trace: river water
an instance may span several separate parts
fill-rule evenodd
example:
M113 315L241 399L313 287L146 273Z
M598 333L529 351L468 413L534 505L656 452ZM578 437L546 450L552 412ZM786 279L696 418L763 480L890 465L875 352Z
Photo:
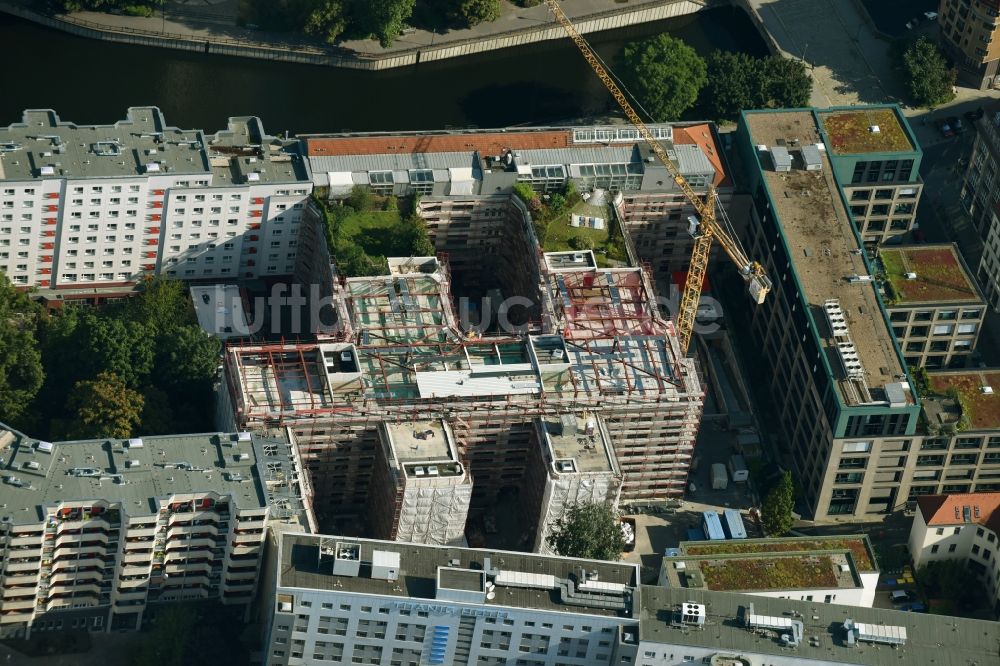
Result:
M273 133L435 129L468 126L489 127L549 123L604 114L615 104L568 39L384 72L366 72L202 54L102 42L71 36L0 13L0 60L7 75L0 98L0 127L20 120L23 108L53 108L64 121L105 124L123 118L127 106L159 105L170 125L216 131L229 116L254 115L261 116L266 130ZM766 47L746 15L739 10L724 8L675 19L588 36L597 51L609 64L629 40L666 32L683 39L704 55L716 47L766 56Z

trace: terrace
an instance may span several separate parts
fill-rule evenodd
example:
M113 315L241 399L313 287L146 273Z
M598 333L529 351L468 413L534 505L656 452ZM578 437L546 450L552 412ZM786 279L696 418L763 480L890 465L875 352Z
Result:
M984 392L984 387L989 387L995 391L1000 391L1000 371L947 371L928 374L928 388L934 395L925 396L924 403L925 416L930 424L935 425L957 423L957 429L982 430L1000 428L1000 392Z
M875 109L835 111L818 114L833 152L840 155L849 155L875 153L910 152L914 147L892 108L873 108ZM871 131L877 125L878 131Z
M888 305L905 305L917 303L941 303L981 301L965 266L953 245L907 247L896 249L882 249L879 255L885 271Z

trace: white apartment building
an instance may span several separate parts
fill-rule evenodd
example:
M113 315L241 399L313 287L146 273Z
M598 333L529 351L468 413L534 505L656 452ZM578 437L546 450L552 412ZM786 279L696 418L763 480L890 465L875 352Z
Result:
M994 611L1000 615L1000 522L1000 492L927 495L918 498L908 544L914 567L918 568L934 561L949 559L959 559L983 581L985 591L994 604Z
M717 666L885 665L891 663L943 666L995 663L1000 633L999 623L885 610L698 590L639 585L639 565L500 551L421 545L333 536L284 533L278 539L276 556L265 583L265 665L365 663L389 666L611 666L679 666L699 663Z
M138 629L147 603L214 598L224 604L249 604L255 594L267 521L282 521L307 529L296 455L288 439L224 433L48 443L0 428L0 456L3 460L0 507L0 636L24 637L35 631L81 628L96 630Z
M187 280L261 277L293 273L299 220L312 187L308 164L299 153L298 142L266 136L258 117L230 118L227 129L212 135L167 126L160 110L154 107L129 108L127 118L112 125L80 126L63 121L51 110L25 110L22 122L0 129L0 269L18 286L39 288L47 298L60 299L127 293L143 276L156 273Z

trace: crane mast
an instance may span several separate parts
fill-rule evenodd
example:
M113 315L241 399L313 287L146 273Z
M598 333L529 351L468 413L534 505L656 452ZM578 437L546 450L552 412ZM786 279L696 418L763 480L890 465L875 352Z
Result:
M694 191L628 100L587 42L564 13L556 0L546 0L547 5L598 77L617 102L626 116L666 169L689 203L698 214L689 218L691 234L696 238L676 320L676 327L682 353L686 354L692 337L701 291L709 260L712 242L717 239L726 253L739 269L741 275L748 284L749 291L756 303L761 304L771 287L771 282L762 265L747 256L738 240L717 222L715 203L717 198L714 185L710 183L704 199Z

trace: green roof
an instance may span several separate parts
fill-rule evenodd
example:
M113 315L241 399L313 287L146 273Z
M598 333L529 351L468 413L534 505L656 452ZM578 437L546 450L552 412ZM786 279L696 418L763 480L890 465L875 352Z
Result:
M929 383L932 390L945 396L953 392L957 394L963 415L968 418L969 428L975 430L996 428L1000 427L1000 371L987 372L949 372L929 374ZM985 386L993 387L994 393L984 393L980 390Z
M885 269L886 278L891 286L890 305L897 304L945 302L966 302L972 300L981 300L954 246L955 245L914 246L895 249L881 248L880 257ZM915 274L915 278L907 278L908 274Z
M684 542L680 544L685 554L694 556L709 555L736 555L774 553L800 553L806 551L850 551L858 571L867 572L877 571L866 536L856 537L834 537L826 538L796 537L777 539L759 539L729 540L722 542Z
M868 108L864 109L831 111L818 114L821 120L830 144L829 148L836 154L844 155L852 154L910 152L915 150L893 108ZM878 127L878 132L872 132L873 125Z

